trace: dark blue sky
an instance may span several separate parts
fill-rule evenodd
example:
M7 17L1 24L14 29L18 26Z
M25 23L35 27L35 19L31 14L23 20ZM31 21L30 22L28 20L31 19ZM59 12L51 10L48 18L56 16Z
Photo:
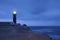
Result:
M22 23L24 23L28 25L35 25L42 26L40 25L45 26L49 26L47 25L52 26L60 26L60 0L0 0L0 21L12 21L12 13L15 9L17 12L17 22L24 24Z

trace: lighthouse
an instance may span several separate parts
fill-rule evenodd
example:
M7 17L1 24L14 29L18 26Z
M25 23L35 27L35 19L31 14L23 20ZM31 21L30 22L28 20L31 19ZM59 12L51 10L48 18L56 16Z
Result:
M13 23L16 24L16 11L13 11Z

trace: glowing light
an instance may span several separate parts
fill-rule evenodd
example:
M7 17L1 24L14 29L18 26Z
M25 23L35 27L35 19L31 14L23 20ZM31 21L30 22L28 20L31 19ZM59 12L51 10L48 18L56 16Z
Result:
M13 14L16 14L16 11L13 11Z

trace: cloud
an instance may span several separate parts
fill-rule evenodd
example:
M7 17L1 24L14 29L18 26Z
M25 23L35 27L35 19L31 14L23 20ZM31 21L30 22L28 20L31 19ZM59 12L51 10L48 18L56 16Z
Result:
M6 0L2 1L4 0L0 0L0 13L1 17L0 15L0 20L3 19L3 20L6 19L6 20L9 19L11 20L12 18L12 11L15 10L17 11L17 19L20 20L24 20L22 21L20 22L22 23L27 23L29 25L59 25L60 23L59 24L60 20L60 4L59 6L60 2L56 0L55 1L53 0L7 0L9 1ZM3 18L3 16L4 16L4 17Z
M40 15L40 14L45 12L47 10L42 8L38 9L40 8L36 8L32 11L28 11L33 15Z
M60 22L58 21L49 21L37 20L39 21L33 20L17 20L17 23L20 23L21 25L26 24L29 26L60 26ZM0 19L1 22L13 22L13 20L9 19Z
M44 20L40 21L36 21L32 20L34 21L30 20L31 21L27 20L19 20L16 22L23 24L27 24L29 26L60 26L60 22L56 21L42 21Z
M0 15L6 15L5 11L0 10Z

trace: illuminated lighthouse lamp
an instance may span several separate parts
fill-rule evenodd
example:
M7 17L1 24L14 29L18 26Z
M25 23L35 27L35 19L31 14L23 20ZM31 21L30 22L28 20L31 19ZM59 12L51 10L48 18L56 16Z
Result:
M16 11L13 11L13 14L16 14Z

